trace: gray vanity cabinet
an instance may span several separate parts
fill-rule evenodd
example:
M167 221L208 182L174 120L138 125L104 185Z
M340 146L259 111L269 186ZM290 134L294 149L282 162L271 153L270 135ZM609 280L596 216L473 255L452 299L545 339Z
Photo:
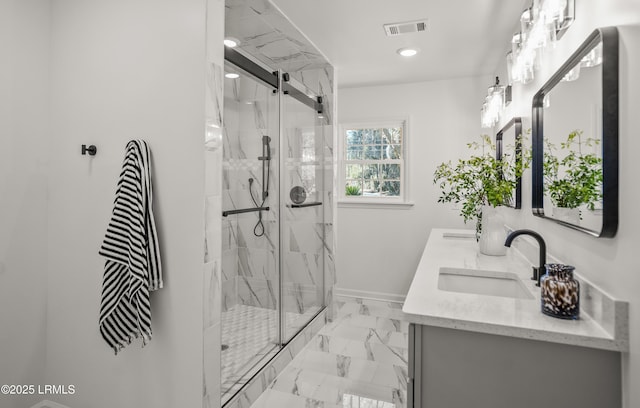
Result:
M566 408L570 407L591 408L621 408L621 361L619 352L534 340L423 325L411 324L409 331L409 355L408 408Z

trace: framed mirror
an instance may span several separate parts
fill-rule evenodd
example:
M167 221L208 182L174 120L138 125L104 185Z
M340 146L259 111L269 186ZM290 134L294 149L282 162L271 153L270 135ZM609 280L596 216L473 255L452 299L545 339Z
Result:
M521 209L521 190L522 192L521 178L523 161L522 146L522 119L519 117L513 117L496 135L496 159L500 161L506 161L507 165L507 171L502 177L515 178L515 188L510 201L507 206L517 209Z
M597 237L613 237L617 231L618 219L618 125L619 53L617 28L609 27L595 30L578 49L534 96L532 110L532 144L533 210L534 214Z

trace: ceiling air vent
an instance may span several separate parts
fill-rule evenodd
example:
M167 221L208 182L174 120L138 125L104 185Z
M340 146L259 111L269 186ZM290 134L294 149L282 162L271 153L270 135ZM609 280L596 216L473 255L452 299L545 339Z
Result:
M385 32L387 36L394 36L411 33L418 32L423 32L427 30L427 21L425 18L424 20L420 20L408 22L385 24L383 25Z

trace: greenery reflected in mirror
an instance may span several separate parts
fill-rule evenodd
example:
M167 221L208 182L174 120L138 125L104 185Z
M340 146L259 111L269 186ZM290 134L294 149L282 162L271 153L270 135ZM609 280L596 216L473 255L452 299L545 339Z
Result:
M602 156L601 145L602 123L602 90L600 78L602 77L602 43L600 40L586 56L570 68L568 72L554 88L548 93L544 110L544 122L543 126L545 147L543 168L544 174L544 207L551 209L550 217L593 230L599 229L602 222Z
M596 30L542 88L534 97L533 112L533 209L535 214L596 236L614 236L617 226L617 204L618 76L618 44L616 27Z
M496 160L503 162L504 171L503 177L514 187L510 198L504 205L517 209L521 209L521 178L523 170L529 167L532 152L528 149L523 149L524 142L527 139L523 133L522 120L520 117L515 117L508 122L496 135ZM529 128L527 134L531 133Z
M602 160L600 153L600 139L589 137L583 137L583 131L575 130L569 134L565 142L561 142L559 149L550 139L545 139L545 147L543 168L544 172L545 194L552 202L554 210L559 208L568 210L575 208L576 222L583 220L582 210L594 212L601 209L602 191ZM558 216L556 211L553 216Z

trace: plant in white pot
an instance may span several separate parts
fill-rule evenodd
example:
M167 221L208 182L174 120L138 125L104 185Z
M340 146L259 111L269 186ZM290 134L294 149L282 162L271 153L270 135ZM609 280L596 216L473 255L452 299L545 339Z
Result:
M505 152L500 161L495 158L495 146L489 136L481 135L481 142L467 143L468 147L473 150L480 150L481 154L471 156L467 159L459 159L455 165L451 161L442 163L436 168L433 181L442 189L437 202L460 204L460 214L463 218L465 223L471 220L475 220L476 226L476 236L479 240L481 252L488 255L503 255L507 252L504 243L507 234L499 208L510 203L517 183L517 179L528 165L529 153L524 154L523 161L517 162L514 153Z
M550 140L545 139L546 146L543 163L545 192L549 197L554 207L553 209L554 217L567 222L578 224L581 218L580 207L584 206L590 210L594 210L595 206L602 198L602 184L603 180L602 163L602 158L593 153L586 153L585 150L590 150L599 145L599 140L592 138L583 138L583 130L574 130L568 136L565 142L561 142L559 150ZM558 159L557 154L566 151L564 157Z

